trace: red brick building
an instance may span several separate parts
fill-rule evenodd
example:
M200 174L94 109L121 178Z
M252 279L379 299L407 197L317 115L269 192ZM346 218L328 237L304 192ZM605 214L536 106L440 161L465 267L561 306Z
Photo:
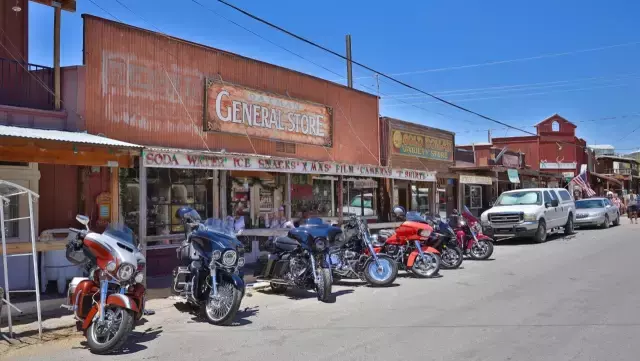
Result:
M492 138L493 146L500 148L507 146L507 150L524 153L528 166L532 169L552 173L558 173L569 179L579 173L582 165L588 165L588 156L585 152L586 146L586 141L576 136L575 131L577 126L560 115L556 114L536 124L536 135L527 136Z

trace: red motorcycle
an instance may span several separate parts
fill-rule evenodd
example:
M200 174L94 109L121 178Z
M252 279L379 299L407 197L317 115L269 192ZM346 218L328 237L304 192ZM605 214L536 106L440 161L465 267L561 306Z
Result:
M85 226L87 230L69 229L78 235L67 244L66 255L67 259L74 264L85 265L89 278L76 277L70 282L66 308L74 312L78 330L82 330L86 336L89 349L96 354L106 354L121 348L134 327L135 322L143 316L145 289L143 285L145 259L134 240L133 231L122 224L111 225L101 234L90 231L88 227L89 219L85 216L79 215L75 218Z
M432 237L433 229L419 214L411 212L408 216L402 207L397 206L392 210L399 219L404 219L403 223L395 231L387 230L381 230L377 236L373 236L372 242L375 244L374 249L376 253L384 253L392 258L397 262L399 267L407 271L411 271L416 276L422 278L429 278L437 275L440 268L440 252L431 246L437 239ZM416 214L419 219L412 219Z
M494 240L482 233L482 228L480 222L469 210L465 205L461 216L455 209L449 221L451 226L456 232L458 244L465 254L471 258L477 260L486 260L493 254L493 246Z

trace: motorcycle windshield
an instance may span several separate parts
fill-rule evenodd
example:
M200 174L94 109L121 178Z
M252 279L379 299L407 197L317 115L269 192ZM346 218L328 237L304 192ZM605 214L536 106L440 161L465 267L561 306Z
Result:
M478 220L471 212L466 205L465 207L464 205L462 214L465 219L467 219L468 223L470 221L478 222Z
M208 239L211 243L209 246L219 250L228 249L228 248L233 249L242 248L242 244L238 239L234 230L232 222L226 222L219 219L210 218L203 223L194 234L196 236Z
M406 216L406 220L408 221L421 222L426 222L426 220L419 212L413 211L409 211L411 212L407 212Z
M114 238L123 243L131 244L135 246L134 235L132 230L122 223L110 223L107 227L103 233L104 235L108 235L109 237Z
M236 237L233 221L223 221L220 219L208 218L204 223L205 228L210 231L220 233L226 235Z

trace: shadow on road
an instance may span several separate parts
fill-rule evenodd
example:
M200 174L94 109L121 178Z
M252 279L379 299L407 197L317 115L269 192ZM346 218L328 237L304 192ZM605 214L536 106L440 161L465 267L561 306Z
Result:
M121 349L109 354L110 355L127 355L136 353L147 349L148 347L143 344L155 340L162 332L162 326L155 328L149 328L142 332L135 331L130 334L125 344ZM81 345L84 349L88 349L87 341L82 341Z
M508 238L494 243L494 246L514 246L533 245L537 245L540 243L535 242L532 238ZM562 233L558 233L548 236L545 243L556 241L568 240L576 237L578 234L577 232L572 235L566 236Z
M184 302L178 302L173 305L178 311L183 313L187 313L193 316L191 321L196 322L208 323L207 319L202 315L200 307ZM247 307L243 309L239 309L232 324L229 326L236 327L248 325L252 323L248 318L255 316L258 312L258 307Z
M295 300L308 299L312 298L316 298L317 296L316 292L306 290L296 289L287 290L286 296L290 299ZM353 293L355 291L352 289L346 289L348 290L333 291L327 303L335 303L337 298L341 296Z

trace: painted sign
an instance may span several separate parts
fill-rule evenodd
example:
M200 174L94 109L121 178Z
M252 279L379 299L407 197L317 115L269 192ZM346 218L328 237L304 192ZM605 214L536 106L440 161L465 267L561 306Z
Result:
M364 189L377 188L378 185L376 181L372 179L357 179L353 181L353 188L356 189Z
M517 169L507 169L507 171L508 177L511 183L518 184L520 183L519 174Z
M353 165L331 162L324 162L300 160L283 158L234 155L222 155L202 153L173 152L145 150L141 156L146 167L167 168L211 169L228 170L244 170L306 174L337 175L400 179L416 181L436 182L436 172L405 169L394 169L387 167L368 165Z
M293 99L288 97L251 89L241 86L210 79L207 79L205 102L204 125L204 131L222 132L254 137L298 143L304 143L332 147L332 113L331 108L324 105Z
M442 161L453 161L453 140L444 138L412 133L394 129L392 132L392 152L398 154Z
M488 185L492 185L492 178L483 176L469 175L460 175L460 183L465 184L473 184Z
M577 165L576 161L571 163L555 162L549 162L541 161L540 164L540 169L567 169L565 170L572 169L576 169Z

